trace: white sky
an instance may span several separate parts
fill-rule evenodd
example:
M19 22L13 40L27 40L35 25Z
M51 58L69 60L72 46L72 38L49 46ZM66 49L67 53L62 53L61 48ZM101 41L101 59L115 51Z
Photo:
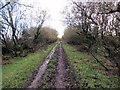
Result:
M46 23L45 21L44 26L49 26L57 30L59 35L57 36L60 37L63 35L65 27L62 21L63 20L63 16L61 12L65 9L65 6L67 6L68 2L69 1L71 0L19 0L20 2L26 4L30 5L30 4L34 6L34 10L32 12L33 18L35 14L34 15L34 11L36 13L35 11L38 11L39 9L40 8L44 10L47 10L49 15L50 15L50 19L46 20ZM82 1L99 1L97 0L79 0ZM112 0L114 1L116 0Z
M19 0L22 2L20 3L25 3L29 4L34 5L36 11L37 9L38 11L38 7L42 9L43 9L47 10L50 15L50 19L46 21L47 22L43 25L45 26L49 26L57 30L59 35L57 36L61 37L62 36L64 32L65 26L64 27L62 21L62 17L63 17L61 13L64 9L64 8L67 4L67 0ZM33 12L34 14L34 11Z

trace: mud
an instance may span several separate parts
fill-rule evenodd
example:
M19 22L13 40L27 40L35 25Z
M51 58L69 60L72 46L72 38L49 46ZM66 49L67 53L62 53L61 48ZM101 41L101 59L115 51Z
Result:
M51 52L48 54L48 56L45 58L44 62L42 63L42 65L39 65L38 70L35 70L32 75L31 77L30 80L28 80L27 85L24 86L25 88L38 88L40 84L40 82L43 75L45 73L48 63L49 63L55 51L55 50L58 44L55 45L54 48L51 50ZM26 87L25 86L26 86Z
M47 70L47 67L51 59L55 52L56 53L57 53L57 58L54 60L56 60L55 63L56 68L54 77L50 77L54 80L51 80L51 83L54 85L50 85L51 88L58 89L77 89L75 90L79 89L79 84L76 79L75 76L75 75L70 65L69 64L68 59L67 61L67 56L62 46L62 42L59 43L60 46L58 50L59 51L56 51L56 46L57 48L58 44L56 44L49 54L45 59L43 63L39 65L39 66L32 74L32 75L26 84L24 88L30 89L28 88L36 89L40 88L41 83L43 75L44 75L46 70Z
M79 88L79 84L76 79L75 76L75 74L73 73L71 68L68 62L67 57L63 48L62 47L62 43L61 41L60 46L58 53L58 58L56 71L55 82L55 88L58 89L66 89L71 88L78 89Z

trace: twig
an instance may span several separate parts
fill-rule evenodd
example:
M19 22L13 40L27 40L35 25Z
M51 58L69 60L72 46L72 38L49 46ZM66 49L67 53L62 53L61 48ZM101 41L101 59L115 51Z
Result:
M0 8L0 11L2 9L9 4L11 3L9 2L8 1L5 5Z
M101 65L106 69L104 70L109 71L109 69L102 64L92 53L90 54L96 59L99 64L100 62L100 66Z

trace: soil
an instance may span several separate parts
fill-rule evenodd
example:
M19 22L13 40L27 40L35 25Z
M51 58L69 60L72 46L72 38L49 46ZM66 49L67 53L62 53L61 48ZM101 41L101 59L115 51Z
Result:
M38 88L40 84L41 79L47 68L47 66L53 55L58 44L57 43L54 47L45 59L43 63L38 66L37 70L34 71L29 79L28 79L23 87L26 88Z
M63 89L71 88L78 89L79 88L79 84L76 79L75 76L75 74L73 73L71 68L68 62L67 57L63 48L62 47L62 43L60 43L60 47L58 53L57 68L56 69L55 84L55 88L57 89L61 89L65 88Z
M71 89L72 88L77 89L79 88L79 84L76 79L75 76L75 75L72 69L69 64L68 60L67 59L67 55L65 53L64 49L62 47L62 42L60 42L59 46L60 44L60 46L57 52L57 60L54 62L56 62L55 66L56 65L55 77L52 77L53 79L51 83L54 85L52 86L53 85L49 86L56 89L69 89L67 88ZM56 45L45 59L43 63L40 65L39 66L37 69L37 70L34 71L29 79L26 83L24 87L25 88L30 88L35 89L39 88L41 84L40 83L45 72L47 68L49 62L55 52L57 45L56 43Z

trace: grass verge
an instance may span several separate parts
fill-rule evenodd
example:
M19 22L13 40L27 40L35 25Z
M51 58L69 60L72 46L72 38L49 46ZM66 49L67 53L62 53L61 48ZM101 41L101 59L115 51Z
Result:
M71 46L67 44L63 44L63 48L64 48L67 54L69 62L70 62L71 66L72 66L74 71L76 75L77 80L79 81L81 89L82 88L118 88L120 83L119 84L120 78L117 76L106 74L104 73L106 72L102 66L97 62L96 61L92 56L86 53L79 52L74 48ZM103 60L105 60L104 58Z
M2 81L3 79L2 87L5 88L17 88L22 86L31 74L36 68L40 63L42 63L44 57L47 56L47 55L53 47L53 43L51 46L50 44L46 50L42 50L41 52L32 53L25 57L18 57L11 60L13 63L11 64L4 65L2 68L2 73L3 71L2 76L3 76L2 79L3 77Z

